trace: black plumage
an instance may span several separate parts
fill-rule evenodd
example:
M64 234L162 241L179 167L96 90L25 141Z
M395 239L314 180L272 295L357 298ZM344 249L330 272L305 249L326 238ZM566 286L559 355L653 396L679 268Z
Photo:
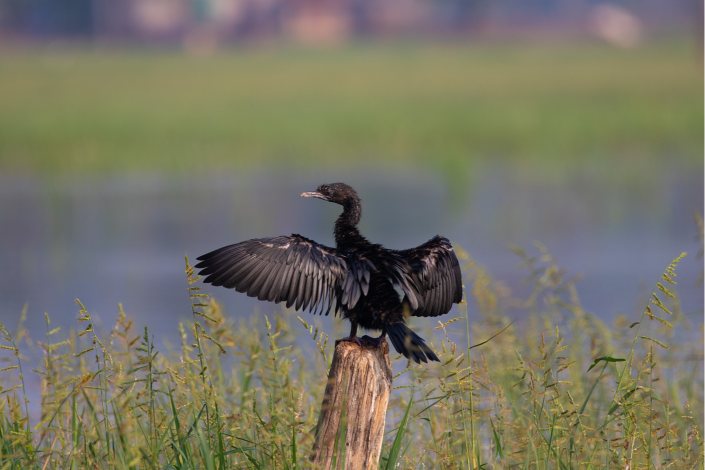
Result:
M357 226L361 216L360 198L351 187L342 183L320 185L315 192L302 193L301 197L313 197L343 205L343 211L335 223L335 248L328 247L297 234L249 240L220 248L199 257L197 267L207 284L231 288L261 300L283 303L288 307L327 315L331 309L351 321L350 340L356 341L357 327L382 331L380 341L387 335L398 352L417 362L438 361L436 354L426 345L425 341L405 325L405 316L438 316L447 313L453 304L462 301L462 282L459 264L450 242L440 235L415 248L404 250L391 250L370 242L359 233Z

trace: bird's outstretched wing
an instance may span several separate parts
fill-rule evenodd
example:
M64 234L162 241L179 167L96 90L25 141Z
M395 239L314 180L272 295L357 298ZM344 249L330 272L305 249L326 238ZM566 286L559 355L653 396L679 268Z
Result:
M458 260L448 239L440 236L436 236L427 242L415 248L397 252L407 261L411 270L408 275L416 295L415 302L411 298L412 316L436 316L446 314L451 308L453 303L459 303L462 299L463 293L461 272ZM418 304L414 309L414 303Z
M351 308L361 296L367 294L370 274L356 263L356 269L351 270L344 257L339 256L334 248L327 247L297 234L293 235L254 239L223 247L198 257L199 262L195 267L200 270L199 274L205 276L204 282L234 289L249 296L278 303L285 302L287 307L293 306L296 310L308 310L314 313L328 313L334 300L338 299L337 305L341 304Z

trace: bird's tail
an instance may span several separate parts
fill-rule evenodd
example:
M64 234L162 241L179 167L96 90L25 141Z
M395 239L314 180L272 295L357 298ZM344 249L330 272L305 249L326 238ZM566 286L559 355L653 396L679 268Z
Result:
M385 328L396 351L406 357L411 359L417 363L431 361L440 361L434 352L428 347L423 339L401 322L396 322Z

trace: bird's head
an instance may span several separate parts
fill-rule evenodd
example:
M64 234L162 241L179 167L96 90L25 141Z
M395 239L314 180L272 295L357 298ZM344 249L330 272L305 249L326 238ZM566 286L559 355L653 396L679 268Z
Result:
M355 190L347 184L341 183L322 184L314 191L301 193L301 197L312 197L339 204L345 206L352 203L359 203L359 198Z

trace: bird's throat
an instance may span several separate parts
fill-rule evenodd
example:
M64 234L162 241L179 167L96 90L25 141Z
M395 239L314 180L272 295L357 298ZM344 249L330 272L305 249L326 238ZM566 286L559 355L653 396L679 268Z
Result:
M357 228L361 215L361 209L358 201L352 201L345 204L343 213L338 218L335 223L334 234L336 242L338 246L357 241L361 238L361 236Z

